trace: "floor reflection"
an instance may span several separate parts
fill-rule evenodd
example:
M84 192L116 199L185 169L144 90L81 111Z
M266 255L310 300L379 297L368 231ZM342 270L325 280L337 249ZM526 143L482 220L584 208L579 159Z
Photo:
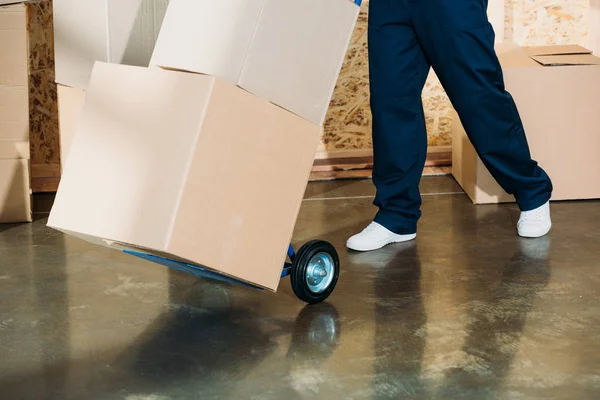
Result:
M528 317L538 293L546 287L550 278L549 256L550 246L550 237L536 240L520 240L518 249L506 263L499 283L490 284L488 293L469 302L467 313L466 339L462 349L466 355L464 364L447 371L437 397L443 399L462 397L479 399L494 398L504 391L504 385L515 357L522 349L521 340ZM472 293L478 293L474 287ZM482 282L477 282L480 287Z
M251 306L245 306L233 299L226 300L218 295L224 285L204 284L197 285L192 298L183 299L179 294L171 300L171 310L161 316L122 354L112 363L111 368L133 375L127 378L127 392L140 396L147 395L168 394L171 399L188 398L189 393L202 393L202 398L210 399L233 398L244 392L243 385L249 385L248 390L255 392L264 382L252 382L252 378L270 360L277 358L280 362L259 373L263 375L270 373L272 379L283 381L294 370L318 369L336 350L341 332L339 318L335 307L327 303L302 309L295 319L276 318L263 315ZM297 398L298 393L290 387L285 393L288 397ZM285 359L276 357L279 353L286 355ZM103 386L100 381L94 386Z
M378 301L375 307L375 343L374 388L373 399L384 399L415 398L423 395L427 390L421 378L421 366L423 353L427 338L424 328L427 320L421 289L421 264L417 244L412 242L394 246L396 253L389 262L378 268L375 283L375 290Z

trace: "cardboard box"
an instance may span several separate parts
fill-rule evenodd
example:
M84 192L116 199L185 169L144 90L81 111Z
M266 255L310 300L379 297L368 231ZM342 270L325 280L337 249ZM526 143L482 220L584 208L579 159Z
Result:
M0 159L0 223L11 223L32 222L32 208L30 182L29 159Z
M509 44L498 45L497 51L503 68L507 90L511 93L517 105L523 122L533 158L547 171L553 181L554 187L553 200L567 200L600 198L600 186L597 182L600 174L600 59L578 46L554 46L523 48ZM456 114L453 132L453 175L475 204L513 202L514 198L503 191L491 176L477 155Z
M212 76L101 63L97 63L93 74L48 225L54 228L97 242L104 240L204 266L222 273L268 289L276 290L321 133L321 128L239 88Z
M148 65L166 8L168 0L53 0L56 61L56 82L64 85L86 90L95 61L144 66Z
M30 119L29 113L30 109L29 96L29 89L27 83L23 85L16 86L0 84L0 139L11 139L17 141L29 141L29 127ZM0 73L0 80L7 75Z
M56 86L54 82L54 58L51 1L30 1L7 6L0 6L0 102L0 141L22 143L26 143L26 149L31 148L31 155L27 154L26 158L30 159L31 179L31 186L36 192L55 191L58 185L60 166L58 135L58 115L56 101ZM25 158L22 153L20 157Z
M323 123L359 12L359 7L351 0L315 0L293 1L269 0L172 0L169 5L150 65L218 76L307 119L319 126Z
M23 4L0 7L0 55L0 123L0 223L11 223L28 222L32 221L30 170L29 160L30 156L29 142L30 128L30 115L28 45L27 6Z
M0 138L0 223L11 223L32 222L31 178L30 176L29 145L29 140L20 141L12 139Z
M0 54L3 54L0 58L0 139L11 139L17 141L29 141L29 102L28 59L27 37L26 20L27 16L25 7L20 3L19 5L0 7Z
M58 85L58 102L59 122L60 136L61 158L63 170L72 141L75 134L77 121L83 109L85 101L85 91L80 89L68 87L62 85Z

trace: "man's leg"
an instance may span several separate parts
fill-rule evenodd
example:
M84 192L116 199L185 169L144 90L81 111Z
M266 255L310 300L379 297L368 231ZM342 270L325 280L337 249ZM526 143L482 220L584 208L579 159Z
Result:
M363 251L376 249L390 243L414 238L420 213L421 199L418 186L426 159L427 139L421 95L430 67L420 47L410 19L406 0L376 0L369 3L369 49L371 104L373 119L373 134L374 164L373 179L377 192L374 204L380 209L375 219L376 230L371 229L350 239L347 247Z
M550 200L552 189L550 178L531 157L523 126L516 106L510 94L505 90L502 71L494 49L494 33L487 17L487 0L416 0L408 2L418 38L426 55L440 79L461 119L466 131L478 154L492 175L506 192L514 195L522 211L537 210Z

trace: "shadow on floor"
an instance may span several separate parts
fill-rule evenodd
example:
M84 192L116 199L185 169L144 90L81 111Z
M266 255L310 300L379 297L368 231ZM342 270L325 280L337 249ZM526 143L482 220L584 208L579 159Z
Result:
M174 290L166 312L161 315L138 337L115 357L110 349L106 351L108 356L97 354L86 360L68 359L69 350L48 343L47 348L67 354L67 359L58 358L56 363L49 362L45 368L26 375L0 378L0 392L7 398L46 398L43 393L52 393L48 398L73 399L121 399L131 395L136 398L153 398L157 393L174 398L188 398L202 392L201 398L223 398L239 392L238 383L257 371L281 346L280 340L289 340L287 351L281 364L264 373L282 381L292 366L317 368L336 351L341 331L339 316L335 307L327 303L303 308L295 319L264 317L251 307L233 306L227 299L218 297L221 289L228 290L228 285L199 283L186 290L176 286L181 280L181 273L172 272ZM260 379L253 383L256 393L266 381Z

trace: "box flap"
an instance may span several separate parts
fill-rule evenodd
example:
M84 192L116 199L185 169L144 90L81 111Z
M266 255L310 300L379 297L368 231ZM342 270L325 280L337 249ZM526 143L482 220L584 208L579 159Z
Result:
M544 66L558 66L581 65L600 65L600 58L597 57L591 54L569 54L567 55L549 55L531 56L532 59Z
M524 47L524 52L532 59L543 66L558 66L581 65L600 65L600 58L594 56L590 50L578 45L552 45L550 46Z
M579 45L550 45L546 46L533 46L524 48L528 55L533 57L536 56L553 56L568 55L589 54L593 53L589 50Z

